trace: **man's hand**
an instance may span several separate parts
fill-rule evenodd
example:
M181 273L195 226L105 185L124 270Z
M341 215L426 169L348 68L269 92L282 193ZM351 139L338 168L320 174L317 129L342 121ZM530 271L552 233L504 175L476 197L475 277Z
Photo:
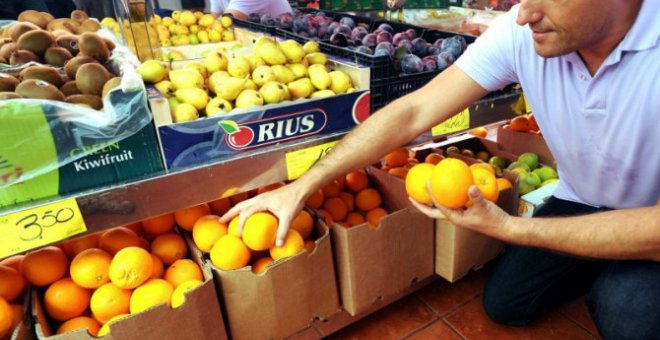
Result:
M267 211L278 217L278 226L276 242L276 246L282 245L290 227L292 221L303 207L306 198L305 191L297 186L293 183L269 192L264 193L253 198L239 203L233 207L219 219L223 223L229 223L235 216L239 215L239 222L238 233L241 237L244 224L247 218L257 212L263 211Z
M495 204L485 199L478 188L474 185L469 188L468 193L470 198L473 203L471 207L467 208L452 209L444 207L437 203L431 194L435 208L427 205L420 203L411 198L408 199L423 213L428 216L435 219L444 218L459 226L492 236L497 238L505 233L507 229L510 216Z

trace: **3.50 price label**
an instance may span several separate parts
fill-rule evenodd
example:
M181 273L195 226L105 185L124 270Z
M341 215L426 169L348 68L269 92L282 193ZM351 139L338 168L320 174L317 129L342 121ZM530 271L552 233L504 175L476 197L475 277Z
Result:
M287 176L289 180L297 179L310 169L317 162L328 154L339 141L334 141L303 149L290 152L285 155L285 158L287 170Z
M42 246L60 241L87 230L81 213L75 199L68 199L28 210L0 217L0 258L2 258Z

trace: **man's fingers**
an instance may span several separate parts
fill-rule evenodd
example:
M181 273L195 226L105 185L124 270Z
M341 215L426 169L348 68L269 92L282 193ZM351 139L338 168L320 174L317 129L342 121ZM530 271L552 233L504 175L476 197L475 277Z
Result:
M468 192L469 197L472 202L474 206L479 205L485 204L485 200L481 192L476 185L473 185L469 187Z
M418 202L413 199L414 198L409 197L409 199L414 206L423 213L428 216L435 219L446 218L446 217L441 211L428 206L424 204Z
M289 229L290 229L291 219L291 217L287 216L278 216L279 221L278 222L278 226L276 240L276 246L280 248L283 244Z
M238 204L227 211L224 215L220 217L220 222L222 223L227 224L236 216L240 213L240 208Z

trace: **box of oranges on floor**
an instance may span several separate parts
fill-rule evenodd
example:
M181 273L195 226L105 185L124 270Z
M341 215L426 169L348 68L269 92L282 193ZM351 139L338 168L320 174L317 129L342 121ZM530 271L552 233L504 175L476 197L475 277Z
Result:
M32 312L37 339L92 339L96 337L108 339L154 339L191 338L226 339L227 337L211 273L191 257L188 244L183 236L177 232L175 226L179 220L186 221L173 214L167 214L127 226L118 227L65 242L59 245L42 248L26 254L22 264L22 272L28 282L34 286L32 300Z
M366 310L375 303L402 292L415 283L433 275L433 221L410 206L402 182L386 173L374 168L352 172L341 178L330 183L309 199L306 204L317 209L331 228L333 246L343 307L350 315L355 315Z
M20 265L24 257L23 255L16 255L0 261L0 339L10 339L14 340L33 339L31 318L25 316L29 313L30 290L31 288L21 273Z
M405 175L406 188L411 197L422 203L431 204L433 196L438 203L451 208L465 208L471 205L467 192L472 184L476 185L486 199L495 203L509 214L516 214L518 200L517 175L505 169L503 170L485 161L515 157L501 151L497 143L469 136L421 147L411 154L408 165L413 165ZM447 219L435 219L435 273L452 282L464 277L471 269L480 267L497 256L503 249L502 242L480 233L456 226ZM425 183L430 183L431 196ZM397 151L403 155L405 151Z
M303 210L293 221L282 246L276 248L275 239L279 220L268 212L259 212L247 217L240 238L238 234L238 216L225 225L219 222L218 217L223 215L230 207L248 197L247 192L191 208L214 213L199 217L192 230L192 237L206 266L213 272L219 295L222 299L223 313L227 319L227 327L232 339L274 339L287 337L309 327L315 319L325 319L340 310L329 232L327 228L319 224L310 212ZM258 194L282 185L278 183L260 189L252 194Z

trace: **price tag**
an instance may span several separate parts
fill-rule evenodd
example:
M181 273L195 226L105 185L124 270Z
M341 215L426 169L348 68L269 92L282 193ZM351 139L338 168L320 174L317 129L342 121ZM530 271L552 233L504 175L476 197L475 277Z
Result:
M87 231L81 212L75 199L65 200L4 216L0 216L0 258L6 257L59 241Z
M468 107L466 109L448 119L440 124L433 127L431 132L433 136L437 136L468 129L470 126L470 112Z
M323 144L295 151L289 152L285 155L288 179L291 180L297 179L310 169L317 162L329 153L330 151L339 141L334 141Z
M522 97L523 96L525 104L525 110L528 114L533 112L530 104L525 95L523 93Z

